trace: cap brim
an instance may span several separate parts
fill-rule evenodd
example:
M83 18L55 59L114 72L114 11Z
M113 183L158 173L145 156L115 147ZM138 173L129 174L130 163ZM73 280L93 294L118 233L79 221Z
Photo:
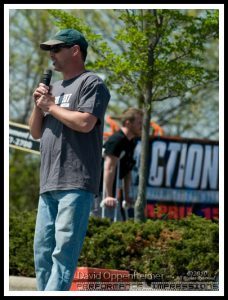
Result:
M59 40L51 40L47 41L43 43L40 44L40 48L43 50L50 50L53 46L57 45L64 44L64 42Z

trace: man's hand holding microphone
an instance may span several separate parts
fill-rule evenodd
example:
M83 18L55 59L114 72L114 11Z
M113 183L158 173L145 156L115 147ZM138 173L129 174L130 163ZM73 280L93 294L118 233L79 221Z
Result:
M52 71L48 69L48 70L45 71L43 75L42 81L39 85L37 89L35 90L33 94L35 105L39 108L44 112L48 112L51 106L55 104L55 97L50 94L50 84L52 73Z

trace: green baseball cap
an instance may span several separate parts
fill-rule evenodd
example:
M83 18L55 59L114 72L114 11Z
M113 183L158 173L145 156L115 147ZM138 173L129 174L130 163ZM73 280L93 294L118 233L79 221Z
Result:
M88 43L82 33L74 29L65 29L56 33L54 37L47 41L40 44L40 48L43 50L49 51L52 48L57 45L64 45L68 46L79 45L81 50L84 52L87 52Z

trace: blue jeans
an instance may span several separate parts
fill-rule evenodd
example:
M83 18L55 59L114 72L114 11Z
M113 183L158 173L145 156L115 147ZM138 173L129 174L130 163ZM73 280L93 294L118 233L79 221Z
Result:
M38 290L43 291L66 291L70 289L83 243L86 234L91 206L94 195L86 190L75 189L74 190L52 191L44 193L40 195L36 223L34 242L34 258L37 283Z

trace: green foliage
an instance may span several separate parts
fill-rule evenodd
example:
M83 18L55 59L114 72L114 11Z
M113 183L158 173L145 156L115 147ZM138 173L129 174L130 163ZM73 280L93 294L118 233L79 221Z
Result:
M9 203L10 207L10 211L14 210L16 211L31 210L37 207L38 200L39 194L39 171L40 159L39 155L35 154L30 154L23 151L19 151L15 149L10 148L10 152L9 181L9 191L10 201Z
M151 42L154 55L153 66L153 76L149 76L153 82L153 119L165 129L166 135L186 135L211 138L218 137L218 46L218 24L219 10L193 9L173 10L160 9L154 10L137 9L133 10L93 9L58 9L54 10L20 9L10 9L9 18L9 40L10 74L9 87L10 119L22 123L26 123L30 114L33 104L31 96L42 75L43 71L48 66L49 54L39 48L39 43L48 39L61 28L72 27L81 30L86 36L89 42L88 58L86 62L86 67L103 73L112 93L112 98L107 111L117 114L121 113L122 109L132 105L141 107L145 98L144 77L148 68L148 51ZM181 98L176 104L177 99L169 98L181 93L181 89L188 87L188 99ZM53 72L53 81L61 79L61 73ZM198 81L197 90L190 89L196 76ZM201 78L202 70L198 67L204 68L205 74ZM195 120L200 123L196 131ZM217 78L215 84L210 81L215 77ZM186 79L182 74L178 75L179 71L185 73ZM194 113L190 110L195 106ZM208 85L203 83L208 79ZM157 101L168 99L164 102ZM189 68L189 64L194 66Z
M26 9L10 9L9 16L9 90L10 112L10 120L24 124L28 121L28 116L32 109L34 104L32 100L32 95L35 88L40 81L45 68L47 68L49 56L44 54L40 48L39 43L48 39L51 33L53 26L50 22L50 17L46 10Z
M61 28L72 27L83 32L88 40L96 59L89 64L92 69L108 73L107 82L121 94L127 94L139 98L141 94L145 94L145 88L147 81L151 82L156 92L152 94L151 101L158 101L162 98L172 96L179 96L198 83L202 83L215 78L217 74L208 71L202 63L208 42L218 37L218 11L204 11L203 15L197 17L189 15L183 10L158 10L116 10L115 13L123 23L120 29L114 33L114 39L116 43L116 47L111 47L107 40L102 39L100 35L94 33L90 26L86 25L84 21L66 12L58 10L49 10L50 14L54 17L55 25ZM121 43L121 47L118 48L119 43ZM150 61L150 55L153 59Z
M200 217L192 215L191 217L179 220L148 220L144 223L135 223L131 220L124 222L111 223L109 219L103 219L90 217L88 230L80 257L78 265L99 268L106 268L127 270L144 274L160 274L164 280L172 281L182 274L186 274L188 270L197 271L207 271L209 276L213 276L218 269L218 224ZM19 214L11 214L10 219L10 275L35 276L33 264L33 239L35 223L36 210L30 212L26 212Z
M9 251L10 263L9 272L11 275L15 275L33 277L35 276L34 271L33 248L33 239L34 235L35 225L36 210L34 210L29 212L27 211L19 213L18 212L10 214L9 225L9 236L10 244Z

